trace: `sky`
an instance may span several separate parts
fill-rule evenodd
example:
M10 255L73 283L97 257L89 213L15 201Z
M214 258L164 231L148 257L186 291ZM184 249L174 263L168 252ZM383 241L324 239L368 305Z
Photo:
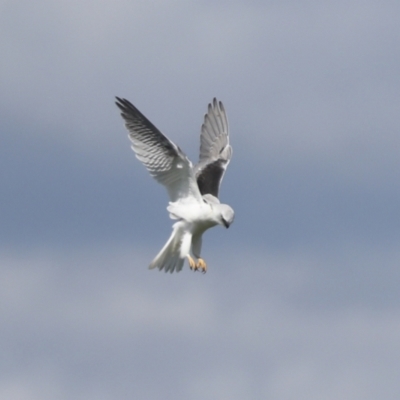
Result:
M11 400L207 399L350 400L398 399L400 356L400 215L399 208L400 44L400 3L393 1L185 1L181 0L13 1L0 1L0 183L0 398ZM204 234L202 255L208 263L208 274L193 273L187 266L177 275L146 269L170 235L166 190L151 179L132 151L113 96L126 97L195 162L198 158L200 128L207 106L214 96L223 101L228 114L233 156L220 191L220 200L233 206L237 217L228 231L218 226Z

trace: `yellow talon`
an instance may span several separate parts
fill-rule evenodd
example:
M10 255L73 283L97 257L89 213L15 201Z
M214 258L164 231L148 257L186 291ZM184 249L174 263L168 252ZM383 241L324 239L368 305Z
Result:
M205 261L201 258L199 258L197 263L196 268L197 269L201 270L204 273L206 273L207 269L207 265Z
M189 255L187 256L190 268L191 269L195 271L197 270L197 266L195 262L191 256Z

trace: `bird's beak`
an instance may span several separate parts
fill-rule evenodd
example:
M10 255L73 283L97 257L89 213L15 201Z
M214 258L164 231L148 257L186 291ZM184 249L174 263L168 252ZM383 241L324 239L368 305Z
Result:
M223 225L224 223L225 228L229 228L230 225L227 221L223 220Z

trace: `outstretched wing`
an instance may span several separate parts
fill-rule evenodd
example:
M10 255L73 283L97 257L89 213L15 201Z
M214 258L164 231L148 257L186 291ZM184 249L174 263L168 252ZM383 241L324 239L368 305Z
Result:
M208 104L208 111L204 118L204 122L201 128L200 145L200 155L199 162L196 166L195 171L198 186L202 195L210 194L218 198L219 187L226 169L230 161L232 154L232 148L229 144L228 122L226 113L223 104L214 97L212 104Z
M121 111L121 115L125 121L125 125L129 132L129 136L132 146L137 158L143 163L151 175L160 183L166 187L170 198L173 202L193 195L196 199L201 200L201 196L195 178L192 164L182 150L164 135L132 104L127 100L116 97L116 104Z

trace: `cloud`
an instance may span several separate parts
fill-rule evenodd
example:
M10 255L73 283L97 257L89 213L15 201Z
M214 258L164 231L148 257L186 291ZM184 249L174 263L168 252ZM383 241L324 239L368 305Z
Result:
M117 2L75 4L42 2L16 8L9 4L6 10L9 17L3 37L11 37L13 41L7 43L3 87L8 99L8 107L22 106L25 111L22 116L49 127L40 134L47 136L60 129L60 121L67 134L52 139L70 142L89 151L108 146L115 136L109 134L118 130L118 116L111 103L115 94L129 97L166 132L177 132L176 140L187 140L187 130L198 132L200 122L199 113L212 96L218 95L226 101L239 146L245 146L260 158L300 162L302 158L311 156L319 162L329 161L339 168L346 159L366 165L365 153L387 153L396 142L395 127L398 123L396 89L400 83L395 74L399 60L391 48L399 33L395 22L393 4L386 3L378 7L374 2L346 5L309 3L304 7L270 4L252 4L234 3L228 8L223 4ZM20 19L27 30L16 31L11 17Z
M198 134L206 104L215 94L225 102L230 120L234 158L224 182L222 194L247 214L248 230L260 221L257 232L267 225L275 228L265 234L270 239L300 237L311 225L313 236L355 228L357 235L381 236L384 230L397 237L396 211L398 194L398 91L400 82L397 75L399 59L393 49L400 32L394 19L398 6L388 2L377 6L374 2L343 4L308 2L304 7L288 4L235 2L228 7L223 3L102 2L85 4L44 1L22 7L8 4L4 11L3 37L4 53L1 106L5 140L1 158L5 194L7 241L20 236L36 238L64 236L90 238L109 231L131 234L124 217L130 213L131 203L150 206L147 198L159 198L162 191L152 187L144 170L133 158L122 122L113 103L114 94L128 97L164 132L182 147L193 160L197 160ZM118 199L118 216L110 207ZM259 216L266 203L271 211Z
M390 397L398 388L393 363L398 352L399 312L396 293L386 285L396 275L399 252L394 248L373 250L387 259L379 267L381 281L375 279L377 268L376 262L366 263L367 254L373 251L363 248L352 255L344 248L331 252L261 254L253 249L228 249L226 256L213 250L208 275L193 274L186 268L178 276L146 270L145 248L107 247L102 250L89 248L70 254L38 249L23 257L11 252L1 260L2 308L2 343L7 343L2 360L2 378L0 392L11 398L94 398L99 392L104 399L150 393L150 398L159 398L166 389L171 397L186 398L215 397L230 393L234 397L317 398L326 392L331 397L374 399L379 391ZM368 298L385 297L388 290L394 295L381 302L370 302Z
M197 156L193 140L198 133L206 103L216 94L225 101L230 117L235 153L242 162L257 168L289 171L300 168L322 169L352 183L381 188L383 181L396 181L393 172L398 169L397 147L398 105L397 94L400 82L396 74L399 60L392 48L399 34L395 19L397 6L389 2L377 6L374 2L342 4L308 2L305 6L234 2L228 9L224 3L215 4L144 2L56 3L42 2L15 8L10 2L5 9L6 23L3 28L5 56L2 72L3 109L8 120L18 121L22 135L34 135L36 140L74 148L100 162L119 162L124 133L113 99L115 94L128 97L165 132L191 155ZM15 18L25 29L16 30Z

